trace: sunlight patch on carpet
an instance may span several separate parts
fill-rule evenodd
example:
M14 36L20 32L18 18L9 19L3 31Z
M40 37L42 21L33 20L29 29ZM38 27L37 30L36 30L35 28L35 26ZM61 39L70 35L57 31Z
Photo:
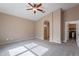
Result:
M24 46L19 46L21 47L14 48L9 50L9 54L12 56L14 56L23 52L27 50Z
M41 56L45 54L48 50L49 49L45 47L40 45L33 42L32 43L26 44L22 46L14 48L9 50L9 55L12 56L37 56L35 55Z
M32 49L33 52L40 56L44 54L48 51L48 49L42 46L38 46L38 47Z
M24 53L17 56L36 56L36 55L29 51L28 51Z
M33 43L26 44L25 46L30 49L38 45L38 44L31 42Z

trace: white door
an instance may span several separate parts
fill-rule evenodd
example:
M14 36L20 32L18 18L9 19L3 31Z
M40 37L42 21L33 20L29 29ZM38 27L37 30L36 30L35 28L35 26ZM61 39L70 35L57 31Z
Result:
M77 45L79 48L79 19L76 23L76 39Z
M68 32L69 34L68 29L68 22L66 22L65 25L65 41L66 43L69 37L69 36Z

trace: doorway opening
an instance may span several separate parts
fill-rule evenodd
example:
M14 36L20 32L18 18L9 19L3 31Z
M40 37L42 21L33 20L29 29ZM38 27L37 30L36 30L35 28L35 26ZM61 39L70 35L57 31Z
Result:
M76 42L76 24L68 24L68 41L66 42L73 43L75 44Z
M49 40L50 35L49 34L49 29L50 31L49 26L50 26L49 21L44 21L44 25L43 23L44 27L44 40Z

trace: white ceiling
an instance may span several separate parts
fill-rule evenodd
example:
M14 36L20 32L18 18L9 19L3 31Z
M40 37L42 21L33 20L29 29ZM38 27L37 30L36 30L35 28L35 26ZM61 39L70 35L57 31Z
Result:
M6 13L12 15L20 17L25 18L32 20L38 20L49 13L55 11L56 9L63 8L61 9L66 10L75 6L79 4L77 3L43 3L42 8L44 11L45 9L45 13L38 12L35 14L31 11L25 10L30 7L29 6L27 3L0 3L0 12Z

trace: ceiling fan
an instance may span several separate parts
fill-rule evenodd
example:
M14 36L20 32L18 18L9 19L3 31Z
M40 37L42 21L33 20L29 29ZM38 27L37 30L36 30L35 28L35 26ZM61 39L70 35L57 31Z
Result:
M32 3L27 3L32 7L26 10L33 10L34 14L38 11L42 12L42 13L46 12L40 8L42 5L41 3L37 4L37 3L30 4Z

